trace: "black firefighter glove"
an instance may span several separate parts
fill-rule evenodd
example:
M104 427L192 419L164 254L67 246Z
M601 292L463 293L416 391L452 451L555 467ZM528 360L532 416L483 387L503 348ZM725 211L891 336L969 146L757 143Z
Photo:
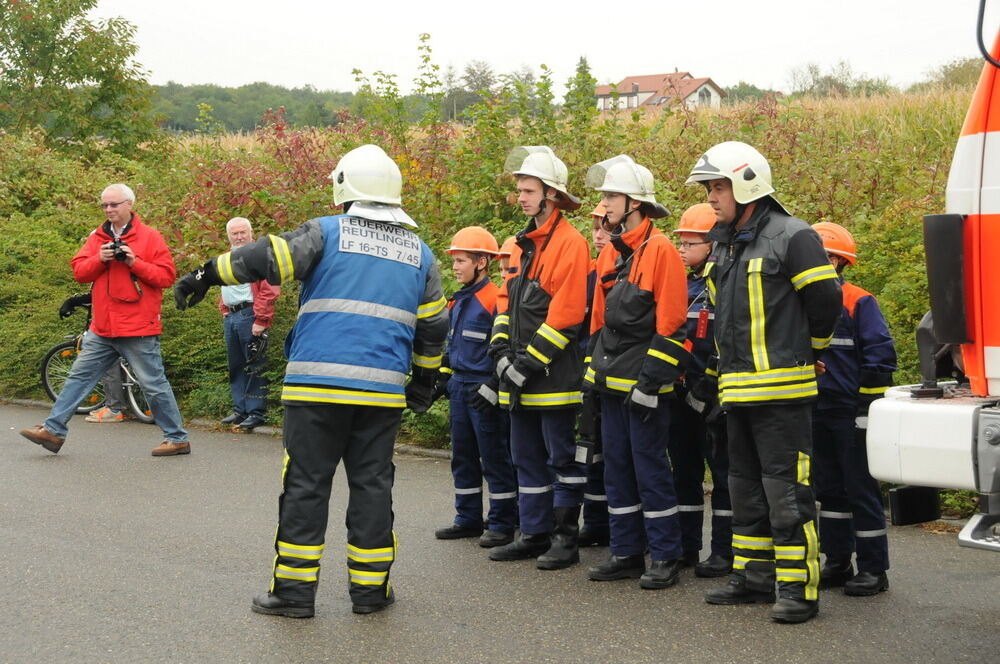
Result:
M174 286L175 303L178 310L185 310L188 306L193 306L203 300L211 286L222 284L217 273L214 260L209 260L201 267L185 275Z
M707 415L718 403L718 378L715 376L705 374L688 383L688 393L684 401L697 412L703 415Z
M470 403L478 412L489 412L491 409L499 407L499 381L494 375L480 385L471 387L468 392Z
M642 422L648 422L649 420L656 411L659 404L659 395L657 389L647 386L640 387L638 384L633 386L626 398L626 403L632 412L639 416Z
M520 406L520 396L525 385L531 374L527 366L520 360L515 359L514 361L505 363L501 366L502 359L498 362L497 369L497 373L500 377L500 385L505 391L509 393L509 401L506 405L506 410L513 410Z
M247 344L247 359L245 367L246 374L257 375L263 372L264 366L264 362L269 343L268 331L264 330L260 335L251 337Z
M451 374L443 371L439 371L436 378L432 400L432 403L443 397L450 397L450 388Z
M66 299L59 308L59 314L60 318L65 319L72 315L76 308L80 306L90 306L93 298L89 292L84 294L76 294Z
M430 370L413 365L411 378L405 389L406 406L416 413L425 413L432 404L437 374L437 369Z

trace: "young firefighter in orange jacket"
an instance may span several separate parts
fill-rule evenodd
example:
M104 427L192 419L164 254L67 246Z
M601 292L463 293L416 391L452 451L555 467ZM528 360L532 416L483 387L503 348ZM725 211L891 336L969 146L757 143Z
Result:
M594 165L587 173L587 185L602 192L611 231L611 242L598 257L598 281L592 309L591 330L596 337L585 379L601 406L606 489L610 529L610 559L589 569L588 578L598 581L640 577L640 587L648 589L667 588L678 581L682 552L677 500L667 450L670 410L667 398L690 358L684 344L687 301L686 273L681 258L668 237L655 228L652 219L666 216L667 210L655 201L653 175L624 154ZM648 548L652 562L647 569L644 553Z
M580 401L581 357L576 341L584 318L588 253L587 241L562 215L561 209L574 210L581 204L567 192L567 167L545 146L516 147L507 158L505 169L517 177L518 203L531 221L517 236L507 277L499 292L489 355L495 360L495 375L478 389L481 408L499 404L511 410L511 452L518 479L520 534L512 543L491 549L490 559L501 561L536 558L539 569L561 569L579 561L577 545L578 524L586 477L585 465L575 460L575 414Z

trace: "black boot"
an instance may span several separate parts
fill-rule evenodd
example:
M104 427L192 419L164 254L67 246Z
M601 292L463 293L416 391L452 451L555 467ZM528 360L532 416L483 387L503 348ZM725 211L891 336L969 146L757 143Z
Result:
M781 597L773 606L771 612L771 619L777 622L788 623L802 623L814 617L818 614L818 600L807 600L795 598Z
M374 613L380 611L393 604L395 600L394 590L390 587L385 598L378 602L374 603L363 603L365 604L352 603L352 613L363 615Z
M715 578L727 576L732 570L732 559L724 557L718 554L712 553L707 559L698 563L695 567L695 575L704 578Z
M251 608L253 612L269 615L278 615L295 618L310 618L314 616L314 602L286 600L270 592L266 592L253 597Z
M579 562L578 540L580 507L555 507L555 530L549 549L537 558L537 568L545 570L563 569Z
M852 561L852 556L849 554L828 554L821 570L819 586L820 589L825 589L842 586L854 576L854 569Z
M479 546L483 548L492 548L509 544L513 541L514 537L512 533L508 533L492 530L485 530L479 540Z
M526 535L520 532L512 542L506 545L490 548L489 559L496 561L511 561L535 558L547 551L550 545L550 533L545 533Z
M609 530L606 528L595 528L584 525L581 529L578 536L578 547L583 547L596 546L600 547L609 545Z
M607 561L588 569L588 579L596 581L608 581L629 578L640 578L645 571L644 555L622 556L611 555Z
M750 589L746 586L746 581L743 577L731 575L726 585L710 591L705 594L705 601L710 604L719 605L732 605L762 603L772 603L776 600L774 591L758 591Z
M645 572L640 578L640 588L647 589L662 589L675 585L679 578L680 569L683 565L681 560L664 561L652 560L650 565Z
M886 573L884 571L877 574L866 572L860 572L844 584L844 594L850 596L872 596L889 589L889 583Z
M435 531L435 538L445 540L479 537L483 531L482 527L470 527L453 524L447 527L441 528Z
M685 551L679 560L681 567L686 568L693 567L697 565L699 561L699 551Z

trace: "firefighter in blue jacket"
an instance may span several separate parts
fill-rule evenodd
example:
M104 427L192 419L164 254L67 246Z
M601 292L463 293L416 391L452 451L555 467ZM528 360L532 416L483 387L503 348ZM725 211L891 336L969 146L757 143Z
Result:
M857 261L857 246L849 231L836 223L822 222L812 226L821 238L830 260L842 278L843 309L829 349L823 357L825 372L819 376L819 396L813 414L814 474L817 500L820 504L820 549L827 557L821 573L820 588L843 586L845 595L868 596L887 590L889 585L886 572L889 567L887 533L880 485L869 473L865 440L868 408L871 402L880 397L891 384L896 365L894 343L876 299L864 289L843 280L843 270ZM858 570L855 575L851 557L855 551Z
M719 577L728 575L732 567L732 509L728 486L728 455L725 417L718 405L714 368L717 362L714 340L714 309L710 301L704 269L713 244L706 236L716 224L716 214L708 203L693 205L683 213L675 232L679 237L679 252L688 272L688 299L686 337L693 358L676 390L678 398L672 401L671 430L668 444L677 494L685 564L694 565L696 577ZM703 484L706 461L712 477L711 547L709 556L699 563L705 502ZM706 379L706 372L714 375Z
M493 363L487 352L495 314L498 288L489 278L490 261L498 252L497 242L490 232L477 225L458 230L447 251L451 256L454 276L462 286L449 300L450 331L441 373L447 379L441 389L449 395L452 451L451 466L454 481L456 516L452 525L436 530L437 539L455 539L480 536L479 546L490 548L511 543L517 523L517 486L508 443L508 425L506 413L498 408L478 409L471 407L472 393L493 373ZM482 490L484 476L490 489L487 528L484 533Z
M447 328L447 311L435 260L429 248L408 228L417 226L400 206L401 177L398 167L378 146L364 145L344 155L332 173L335 204L344 206L344 214L313 219L293 231L266 237L222 255L182 278L174 289L179 310L201 301L211 285L248 283L264 279L275 285L293 279L301 281L299 316L285 343L288 362L282 395L285 407L282 482L271 589L255 597L251 607L254 612L300 618L312 617L327 524L332 481L338 463L343 460L350 488L346 519L349 590L355 614L379 611L395 601L388 575L397 551L390 494L394 477L393 446L404 406L423 413L431 402Z
M818 235L802 220L792 217L773 196L770 166L759 152L745 143L731 141L717 144L702 155L690 173L687 183L704 185L718 222L707 237L715 243L706 268L707 283L715 306L715 335L719 353L720 405L729 409L726 416L730 459L729 487L733 506L733 569L727 585L705 594L707 603L728 605L773 602L771 618L777 622L802 623L818 615L819 554L811 471L812 442L811 411L817 392L817 354L828 348L842 304L838 275L827 259Z

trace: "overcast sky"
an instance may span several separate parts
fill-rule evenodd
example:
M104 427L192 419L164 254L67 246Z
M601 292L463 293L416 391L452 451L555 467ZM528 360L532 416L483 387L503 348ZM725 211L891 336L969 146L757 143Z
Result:
M468 0L379 1L233 0L171 0L167 2L101 0L91 17L123 16L137 26L138 60L150 73L151 83L211 83L232 86L261 81L292 87L311 85L321 90L356 90L352 69L396 73L403 88L408 89L418 63L416 48L420 32L430 32L435 63L460 70L471 60L485 60L499 73L547 64L560 88L573 74L578 57L586 56L599 83L617 82L626 76L682 71L711 78L723 88L743 80L764 88L789 90L792 70L814 62L825 70L844 59L857 74L889 78L890 83L904 87L925 78L929 71L951 60L978 55L975 38L977 0L678 0L495 2ZM988 46L1000 22L1000 1L988 0L986 28Z

